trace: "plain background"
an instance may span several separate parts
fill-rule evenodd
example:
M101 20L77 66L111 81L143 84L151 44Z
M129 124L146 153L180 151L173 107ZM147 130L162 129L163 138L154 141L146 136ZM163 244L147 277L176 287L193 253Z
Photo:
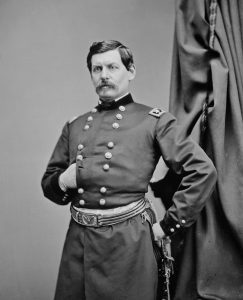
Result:
M118 39L133 50L137 71L137 76L132 84L132 92L136 101L155 107L168 109L169 89L172 50L174 27L174 0L104 0L0 0L0 99L1 103L0 116L0 193L1 197L0 214L0 300L43 300L52 299L64 240L70 216L68 207L59 207L43 197L40 185L41 179L52 151L65 122L74 116L84 113L97 104L97 98L92 86L86 64L86 57L90 44L94 41L109 39Z

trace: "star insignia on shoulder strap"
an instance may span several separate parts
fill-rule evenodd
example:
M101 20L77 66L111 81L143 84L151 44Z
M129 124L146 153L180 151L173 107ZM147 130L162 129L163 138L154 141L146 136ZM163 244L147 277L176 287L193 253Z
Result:
M153 108L149 113L151 115L158 118L164 113L165 113L165 111L161 109L157 108Z

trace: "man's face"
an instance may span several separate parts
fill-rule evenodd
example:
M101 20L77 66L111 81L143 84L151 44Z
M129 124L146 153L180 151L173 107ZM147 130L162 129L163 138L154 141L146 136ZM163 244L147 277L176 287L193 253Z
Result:
M116 49L102 53L93 55L91 59L91 78L99 98L105 101L110 101L118 98L122 96L128 92L129 83L135 76L135 69L133 65L128 71L122 62L119 51Z

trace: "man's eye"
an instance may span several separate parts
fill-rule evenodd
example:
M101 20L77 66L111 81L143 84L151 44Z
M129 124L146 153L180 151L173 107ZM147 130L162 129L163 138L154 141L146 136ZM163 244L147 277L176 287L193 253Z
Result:
M97 66L93 68L93 72L99 72L103 69L99 66Z
M117 66L113 65L109 66L109 69L112 70L116 70L117 68Z

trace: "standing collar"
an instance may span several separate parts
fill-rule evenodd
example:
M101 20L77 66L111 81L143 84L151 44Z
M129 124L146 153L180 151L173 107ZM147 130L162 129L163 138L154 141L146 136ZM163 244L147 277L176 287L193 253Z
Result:
M114 100L110 102L100 101L100 103L96 107L99 111L104 110L110 110L118 108L120 106L124 106L130 103L134 102L132 97L130 93L117 100Z

